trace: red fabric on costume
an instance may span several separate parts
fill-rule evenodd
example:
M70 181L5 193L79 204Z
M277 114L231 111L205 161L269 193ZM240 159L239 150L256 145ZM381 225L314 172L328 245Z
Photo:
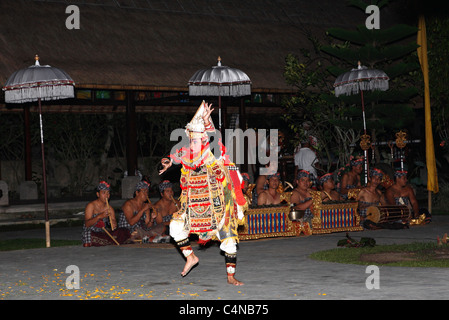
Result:
M199 238L197 242L198 244L203 246L205 245L210 241L212 240L210 239L205 240L200 238Z
M229 170L229 171L234 188L236 196L236 200L238 205L242 206L246 204L246 201L244 197L242 192L242 188L240 186L240 182L237 171L233 170Z
M220 146L221 155L224 160L224 165L229 165L231 162L227 153L226 155L226 147L222 144L221 139L222 138L219 138L218 142L219 148Z
M176 163L178 163L182 162L182 163L186 169L190 170L194 170L203 165L207 157L203 159L198 163L192 166L190 166L186 163L190 163L196 156L197 155L192 154L190 150L190 147L185 147L185 146L180 149L181 150L177 149L175 154L170 154L170 158ZM203 154L209 147L209 143L206 143L206 145L202 145L200 153ZM180 152L181 153L181 157L179 157Z

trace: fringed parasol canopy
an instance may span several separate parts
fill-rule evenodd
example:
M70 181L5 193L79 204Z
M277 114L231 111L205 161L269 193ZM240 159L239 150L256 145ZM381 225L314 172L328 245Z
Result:
M35 64L27 68L22 69L15 72L9 77L3 89L5 92L5 103L24 103L38 101L39 109L39 118L41 141L41 149L43 172L44 198L45 214L46 242L46 246L50 248L50 230L47 193L46 164L45 159L44 140L42 114L41 100L56 100L74 97L74 87L75 83L67 73L60 69L52 67L48 65L41 66L39 62L39 58L36 54L35 59Z
M196 96L228 96L237 97L251 94L251 81L247 74L240 70L235 68L231 68L227 66L222 66L220 57L219 56L217 65L207 69L203 69L199 70L192 76L188 82L189 88L189 95Z
M3 89L5 92L5 103L23 103L35 101L39 99L44 100L55 100L75 97L74 96L74 86L75 84L71 77L64 71L60 69L46 65L41 66L39 62L39 58L36 54L35 60L35 64L27 68L22 69L15 72L9 77Z
M358 94L360 90L365 91L372 91L377 90L384 91L388 90L389 86L389 78L386 73L380 70L374 69L370 69L365 66L363 66L359 63L358 68L355 68L350 71L345 73L338 76L334 83L335 90L335 94L337 97L344 94L347 95L351 95Z
M365 110L363 92L368 90L371 91L377 90L384 91L388 90L389 86L389 78L385 72L375 69L370 69L361 65L360 60L358 63L358 67L338 76L334 83L335 93L337 97L344 94L349 96L360 93L361 97L362 110L364 134L362 138L361 146L364 151L365 183L368 183L368 163L367 150L370 146L364 141L369 141L369 137L367 134L366 125Z

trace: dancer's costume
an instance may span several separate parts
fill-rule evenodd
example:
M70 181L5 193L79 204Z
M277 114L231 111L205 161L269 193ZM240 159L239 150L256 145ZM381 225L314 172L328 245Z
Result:
M238 236L238 224L244 217L243 211L246 201L243 196L241 187L243 180L235 164L231 163L225 152L224 146L220 143L220 156L218 160L211 151L208 141L198 154L192 155L189 147L185 147L170 156L171 161L182 164L180 181L181 193L180 199L181 207L179 211L173 214L170 224L170 234L177 243L185 257L193 253L189 240L189 234L198 234L200 244L217 239L221 241L220 249L225 252L226 269L229 276L235 273ZM199 138L203 141L208 140L207 132L215 132L212 119L208 119L210 123L206 128L202 117L204 110L204 100L192 120L186 127L186 132L190 138Z

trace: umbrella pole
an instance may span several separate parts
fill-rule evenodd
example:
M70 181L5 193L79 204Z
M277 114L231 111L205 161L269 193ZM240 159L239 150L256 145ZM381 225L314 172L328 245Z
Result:
M367 185L368 181L368 151L366 150L364 150L364 160L365 178L365 185ZM364 129L364 133L366 136L366 122L365 113L364 102L363 91L364 90L360 89L362 105L363 123Z
M364 130L364 134L366 134L366 123L365 112L364 103L363 90L360 90L361 94L362 107L363 121Z
M46 169L45 157L44 152L43 126L42 115L41 99L40 98L38 99L39 111L40 128L41 142L42 164L43 170L44 197L45 217L46 248L50 247L50 233L49 216L48 211L47 190Z
M221 112L221 97L219 94L218 98L219 104L219 126L220 132L222 127Z
M220 137L222 140L223 143L224 139L224 129L222 125L222 114L221 101L221 97L219 94L218 98L219 106L219 127Z

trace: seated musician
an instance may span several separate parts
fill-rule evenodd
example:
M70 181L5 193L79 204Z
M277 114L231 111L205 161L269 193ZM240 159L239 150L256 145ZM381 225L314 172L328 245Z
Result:
M271 162L268 163L264 165L265 170L268 170L269 174L260 174L255 181L255 185L253 190L252 191L252 201L250 201L254 204L258 204L258 196L263 192L268 189L268 176L276 173L276 170Z
M241 175L243 179L242 189L242 193L245 195L248 190L248 188L250 184L250 178L248 173L241 173Z
M261 192L258 197L257 204L258 205L265 205L280 204L281 200L280 193L277 191L280 184L280 176L279 172L274 174L270 175L267 176L268 185L268 189Z
M313 202L311 192L311 173L305 170L301 170L297 173L296 182L296 186L293 190L290 198L290 202L293 206L294 209L306 211L303 217L304 222L312 223L313 214L311 210L312 202Z
M243 180L242 190L243 196L247 202L248 205L250 205L252 201L252 198L251 193L252 189L249 188L250 184L250 178L248 173L241 173Z
M332 173L329 173L325 174L319 178L319 184L321 188L321 196L322 202L334 201L338 201L342 200L340 193L338 193L335 189L335 183L333 178Z
M385 194L388 204L393 205L403 205L408 206L411 210L411 218L418 218L419 210L419 206L414 192L411 186L407 182L407 171L399 170L394 173L395 180L394 184L386 190Z
M350 164L351 170L345 173L344 173L341 179L340 192L341 195L344 200L348 200L348 193L350 189L361 188L361 173L363 170L363 161L364 161L363 157L357 157L350 160Z
M123 228L116 228L117 224L115 216L115 212L113 208L109 206L108 201L110 194L110 186L106 181L101 181L96 189L96 193L97 199L88 203L85 209L85 219L83 227L82 238L83 246L86 247L95 246L114 245L115 243L111 236L120 244L124 243L129 238L130 234L128 230ZM104 228L110 224L110 230L108 231Z
M385 205L386 201L384 196L378 188L382 180L383 176L383 172L380 169L374 168L370 170L368 182L367 186L361 189L358 195L359 210L359 214L362 222L366 217L366 211L368 207L372 206L376 206Z
M166 242L170 239L169 232L169 226L173 213L177 212L181 207L180 200L174 199L173 184L168 180L164 180L158 186L161 197L154 205L154 209L156 210L158 215L162 216L162 222L164 225L164 232L162 235L162 240ZM157 218L155 223L157 224Z
M148 195L150 185L145 181L140 181L135 188L134 197L126 201L123 205L119 220L119 227L126 227L131 233L130 241L150 239L147 241L153 241L156 237L160 237L165 230L161 215L155 210L151 210L155 207L149 202Z

